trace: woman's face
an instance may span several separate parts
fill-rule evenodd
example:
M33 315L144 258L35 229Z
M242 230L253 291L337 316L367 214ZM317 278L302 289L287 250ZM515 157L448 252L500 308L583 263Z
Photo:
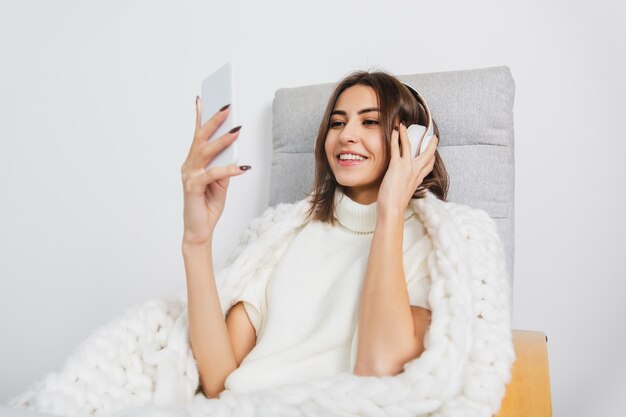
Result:
M325 143L325 150L328 161L338 183L344 187L344 193L354 201L363 204L370 204L376 201L379 187L387 169L385 159L383 143L383 136L379 123L379 115L377 97L375 92L371 87L362 85L355 85L343 91L339 96L331 115L328 132ZM344 154L348 159L339 159L339 154Z

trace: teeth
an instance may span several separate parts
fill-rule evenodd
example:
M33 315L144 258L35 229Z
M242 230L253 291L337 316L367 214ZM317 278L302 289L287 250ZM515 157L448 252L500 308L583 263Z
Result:
M365 160L366 158L357 155L351 154L342 154L339 156L340 160Z

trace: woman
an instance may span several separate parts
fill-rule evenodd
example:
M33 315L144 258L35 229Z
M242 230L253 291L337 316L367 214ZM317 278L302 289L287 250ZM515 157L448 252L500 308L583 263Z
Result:
M316 174L309 213L310 221L293 240L271 279L259 281L248 288L224 318L220 305L212 262L212 235L223 209L230 177L246 172L250 166L215 167L205 172L202 168L222 150L237 139L240 126L208 144L207 139L228 116L228 105L200 126L201 103L196 100L196 130L189 154L181 169L184 188L184 234L182 248L187 277L189 328L190 341L198 366L202 390L207 397L216 397L225 389L244 391L333 374L348 370L358 375L394 375L401 372L405 363L421 355L424 337L431 319L428 303L428 281L423 263L430 249L428 236L418 219L408 207L411 198L422 198L426 188L445 201L448 185L447 172L437 152L438 130L423 154L417 157L411 156L406 127L414 123L424 124L424 112L406 86L394 77L382 72L361 72L352 73L338 84L329 101L319 129L315 150ZM422 248L418 253L405 254L407 246Z

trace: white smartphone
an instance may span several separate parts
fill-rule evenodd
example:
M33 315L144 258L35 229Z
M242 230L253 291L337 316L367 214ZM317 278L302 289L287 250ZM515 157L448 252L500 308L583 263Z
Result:
M236 115L236 106L232 104L236 101L235 96L234 81L232 71L231 64L228 62L206 77L203 81L201 87L201 98L202 102L201 123L203 124L208 120L224 106L231 103L228 117L218 128L208 141L215 140L239 124ZM210 163L205 166L205 171L212 167L225 166L238 163L239 155L237 144L238 139L218 154Z

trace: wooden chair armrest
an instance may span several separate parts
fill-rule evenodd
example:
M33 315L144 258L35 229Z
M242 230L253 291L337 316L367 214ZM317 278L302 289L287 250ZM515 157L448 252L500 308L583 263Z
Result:
M543 332L536 331L518 330L513 329L513 340L517 357L512 368L512 378L506 388L506 393L497 417L552 417L549 373L547 351L547 338Z

